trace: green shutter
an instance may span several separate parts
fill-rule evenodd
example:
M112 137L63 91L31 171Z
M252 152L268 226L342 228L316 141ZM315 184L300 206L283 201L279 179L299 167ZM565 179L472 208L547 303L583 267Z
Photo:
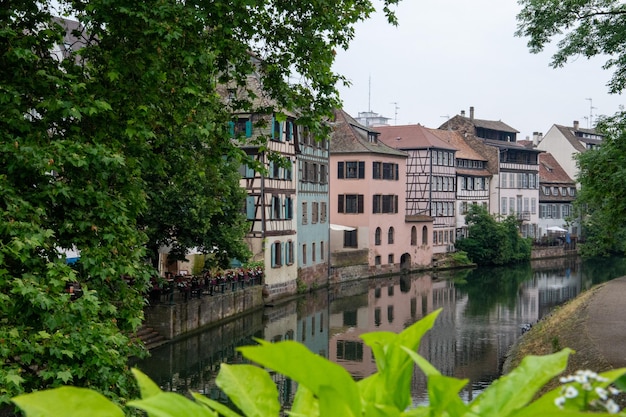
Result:
M231 137L234 137L235 135L235 123L231 121L229 123L229 132Z
M246 209L247 219L250 220L254 220L255 218L255 197L253 196L247 196L246 199Z
M248 138L252 136L252 122L251 120L247 120L246 123L246 137Z

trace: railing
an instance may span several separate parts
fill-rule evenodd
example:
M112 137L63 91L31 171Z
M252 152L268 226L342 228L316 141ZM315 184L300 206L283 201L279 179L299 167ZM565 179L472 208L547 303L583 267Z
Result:
M207 273L202 276L195 276L179 275L169 278L164 279L158 278L152 280L152 287L149 292L148 297L151 304L160 303L170 303L184 301L194 298L225 293L229 291L234 292L249 287L263 284L263 271L259 269L249 270L240 269L213 276Z
M516 212L516 216L517 220L522 221L530 221L531 215L532 214L528 211L526 211L517 213Z

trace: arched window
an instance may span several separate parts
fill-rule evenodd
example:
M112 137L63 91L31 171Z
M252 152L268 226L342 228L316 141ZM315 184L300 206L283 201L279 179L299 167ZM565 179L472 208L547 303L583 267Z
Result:
M422 233L422 243L423 245L427 245L428 243L428 231L427 226L423 226Z
M417 230L415 226L412 226L411 233L411 245L413 246L417 245Z
M394 242L394 228L392 227L390 227L388 231L388 244L393 244Z
M380 227L377 227L375 233L375 245L381 245L381 236L382 232Z

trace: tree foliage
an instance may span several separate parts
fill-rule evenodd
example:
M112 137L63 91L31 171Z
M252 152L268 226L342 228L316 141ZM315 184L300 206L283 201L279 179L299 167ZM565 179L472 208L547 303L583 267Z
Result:
M577 163L579 170L578 180L581 186L576 201L576 209L580 216L586 241L580 245L581 253L586 256L593 256L606 255L614 251L626 253L626 224L622 221L626 211L626 168L623 163L626 153L626 114L620 113L612 117L601 121L598 127L605 134L603 142L601 147L577 155Z
M331 71L335 48L345 48L354 34L353 25L374 11L370 0L300 2L235 0L222 2L161 0L157 1L113 0L21 1L0 5L0 234L0 404L16 393L68 383L92 387L112 397L128 397L134 386L126 365L128 356L141 353L140 345L129 337L142 320L143 293L158 246L169 245L179 258L193 245L244 259L248 251L241 241L246 225L241 211L243 195L237 170L247 160L228 130L232 110L272 113L297 112L301 122L319 133L324 127L323 120L339 102L336 84L347 80ZM255 91L227 106L219 92L219 85L234 85L245 88L251 74L258 78L267 100L258 100ZM78 248L81 260L73 266L65 263L64 250ZM55 16L66 15L81 22L71 33ZM77 298L68 291L80 282L84 295ZM398 0L385 0L386 12Z
M608 85L611 93L622 92L626 86L626 4L618 0L521 0L522 9L517 17L519 24L515 35L529 38L528 45L531 52L536 53L542 51L545 46L557 38L558 51L553 55L551 65L556 68L564 66L569 58L581 56L589 58L599 55L608 57L602 68L614 70L614 74Z
M458 240L456 245L459 250L465 251L470 259L478 265L501 265L529 260L531 251L531 241L520 236L516 218L510 215L499 222L481 206L472 205L465 219L468 226L468 237Z

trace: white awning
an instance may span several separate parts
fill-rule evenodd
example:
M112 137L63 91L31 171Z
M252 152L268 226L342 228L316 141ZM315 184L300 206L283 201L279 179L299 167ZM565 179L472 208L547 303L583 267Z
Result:
M354 227L347 226L334 224L330 224L330 228L331 230L340 231L352 231L357 229Z

